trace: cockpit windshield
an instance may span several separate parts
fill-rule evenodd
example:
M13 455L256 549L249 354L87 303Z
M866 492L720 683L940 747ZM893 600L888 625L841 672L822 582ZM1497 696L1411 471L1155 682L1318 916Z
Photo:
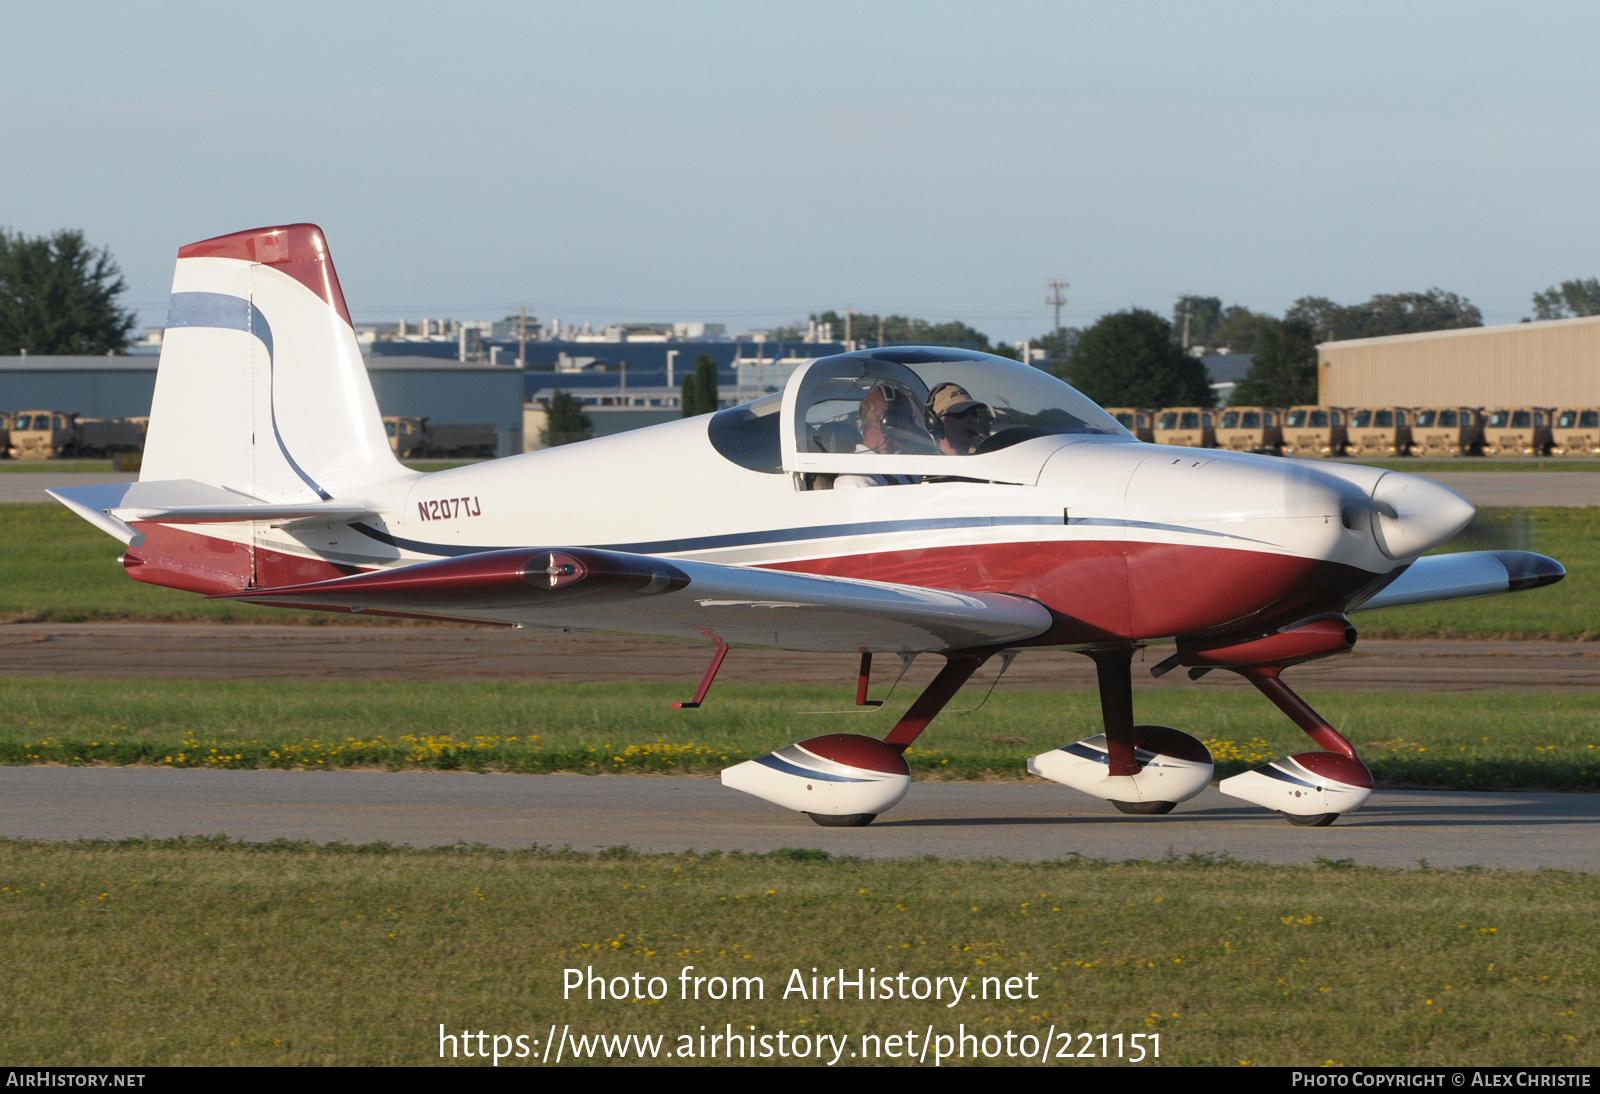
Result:
M802 451L835 454L862 452L960 456L996 451L1039 436L1079 434L1132 437L1115 418L1063 382L1038 369L991 355L962 351L894 347L815 362L802 379L796 407L796 441Z
M808 468L821 458L838 472L836 456L849 463L866 454L916 458L982 455L1042 436L1093 435L1126 440L1134 438L1115 418L1062 381L1034 367L992 355L957 349L925 347L890 347L815 360L794 375L784 391L713 415L708 439L723 456L750 469L774 474L782 470L784 446ZM780 405L785 416L793 405L793 438L781 440Z

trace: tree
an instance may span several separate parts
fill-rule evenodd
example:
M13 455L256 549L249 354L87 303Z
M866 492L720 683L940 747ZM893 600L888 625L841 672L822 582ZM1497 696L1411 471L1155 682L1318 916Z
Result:
M1184 353L1174 340L1171 323L1144 309L1132 309L1102 317L1083 333L1070 360L1070 381L1084 394L1102 406L1131 406L1214 405L1214 396L1203 362Z
M1537 319L1548 320L1596 315L1600 313L1600 279L1591 278L1583 280L1569 280L1532 296Z
M1246 307L1235 305L1225 309L1221 322L1213 332L1211 344L1219 350L1224 349L1233 354L1250 354L1256 351L1265 328L1278 321L1268 315L1255 312Z
M1271 317L1238 305L1224 306L1218 297L1188 295L1180 298L1174 309L1173 327L1181 342L1185 309L1189 314L1189 347L1207 347L1214 352L1225 349L1231 353L1253 353L1257 344L1263 325L1274 321Z
M579 403L567 392L557 388L553 392L548 405L545 429L541 433L541 439L548 448L589 439L592 435L592 421L582 411Z
M1173 326L1182 343L1186 315L1187 320L1188 346L1202 345L1209 346L1215 344L1214 333L1225 317L1220 298L1187 295L1180 298L1174 307Z
M127 288L108 250L91 248L80 231L61 230L52 235L29 238L0 228L0 354L13 355L25 350L34 354L97 355L124 349L137 319L116 306L116 298Z
M1064 327L1058 331L1053 329L1046 333L1035 337L1031 343L1032 347L1045 349L1046 354L1045 369L1055 375L1064 376L1069 368L1072 355L1083 333L1081 329L1073 327Z
M1231 405L1287 406L1316 403L1318 399L1316 342L1311 326L1303 320L1280 320L1267 319L1260 332L1260 338L1250 370L1236 387L1229 401Z
M850 335L854 340L876 345L880 337L884 345L933 345L967 347L994 353L989 336L960 321L936 323L927 320L899 315L880 316L868 313L854 313L850 323ZM818 323L832 323L834 336L842 341L846 333L845 317L834 311L830 310L809 317ZM780 329L780 334L800 329L796 327Z
M1342 340L1428 331L1483 326L1481 311L1464 298L1436 287L1424 293L1379 294L1362 304L1344 306L1322 297L1309 297L1298 299L1285 315L1285 320L1300 320L1308 323L1319 341Z
M710 355L703 353L698 355L693 373L684 375L681 388L681 411L684 418L715 412L719 407L719 395L716 362Z

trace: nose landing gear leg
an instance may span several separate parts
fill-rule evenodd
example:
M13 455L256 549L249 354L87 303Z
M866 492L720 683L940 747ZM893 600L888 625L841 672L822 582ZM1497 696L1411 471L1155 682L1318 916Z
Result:
M1096 663L1105 733L1029 758L1029 772L1111 802L1117 809L1126 814L1153 815L1170 812L1176 804L1197 795L1209 782L1214 769L1211 754L1200 741L1171 727L1134 724L1131 682L1132 648L1085 651Z
M1282 667L1269 665L1236 669L1326 751L1301 753L1224 780L1218 785L1221 792L1282 813L1292 825L1314 827L1328 826L1342 815L1360 807L1371 796L1372 773L1359 760L1351 743L1280 679Z

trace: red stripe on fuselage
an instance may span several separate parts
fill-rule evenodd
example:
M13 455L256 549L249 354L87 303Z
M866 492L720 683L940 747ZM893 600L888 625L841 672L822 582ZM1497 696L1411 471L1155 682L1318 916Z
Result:
M315 224L293 224L247 230L193 243L180 248L179 258L215 257L243 260L267 265L295 279L332 306L346 324L353 326L323 233Z
M1034 597L1058 616L1054 628L1026 644L1082 643L1163 637L1212 630L1249 617L1263 618L1277 606L1334 597L1370 582L1373 576L1355 569L1299 557L1201 546L1132 542L1057 541L980 544L849 555L772 564L768 568L973 592L995 592Z

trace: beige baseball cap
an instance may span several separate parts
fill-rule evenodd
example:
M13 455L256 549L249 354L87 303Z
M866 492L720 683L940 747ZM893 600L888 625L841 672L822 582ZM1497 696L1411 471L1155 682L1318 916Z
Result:
M949 414L959 414L973 407L983 407L987 410L987 405L973 399L969 393L959 385L952 382L946 382L936 386L930 394L928 404L930 412L937 418Z

